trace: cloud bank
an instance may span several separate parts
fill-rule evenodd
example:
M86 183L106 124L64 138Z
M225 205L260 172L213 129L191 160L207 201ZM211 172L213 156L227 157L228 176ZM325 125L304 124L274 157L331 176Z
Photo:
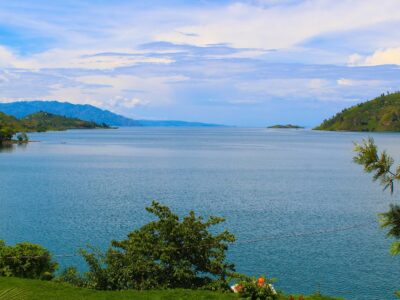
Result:
M396 29L400 23L400 3L396 0L353 0L335 1L299 0L219 1L149 1L138 3L120 0L111 2L103 1L28 1L0 3L0 101L45 99L94 104L132 117L180 119L251 126L259 126L276 122L295 122L311 126L346 106L371 98L383 92L397 90L400 83L400 33Z

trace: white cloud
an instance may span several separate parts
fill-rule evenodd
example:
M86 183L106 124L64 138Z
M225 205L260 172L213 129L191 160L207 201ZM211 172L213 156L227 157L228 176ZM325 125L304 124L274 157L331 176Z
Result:
M400 13L398 0L367 1L363 0L329 1L309 0L296 5L275 5L268 7L239 3L233 4L213 10L198 10L190 13L192 19L187 25L172 29L167 29L153 36L158 40L164 40L176 43L184 43L202 46L209 44L222 43L228 43L236 47L269 48L289 48L311 37L334 31L350 30L373 25L381 22L400 21ZM194 35L183 35L178 32L190 32Z
M156 41L169 41L174 43L204 46L210 44L228 43L236 47L269 49L273 48L286 49L313 37L333 32L343 32L400 20L399 0L345 0L341 1L315 0L298 1L294 0L265 0L239 1L229 3L208 5L186 5L182 6L162 5L149 8L138 9L134 2L116 3L92 5L88 1L65 7L62 14L59 13L60 8L57 4L46 7L47 14L43 17L43 10L28 9L18 10L13 6L0 9L0 19L2 24L21 27L37 36L52 40L52 48L75 49L97 49L98 53L101 48L134 48L138 44ZM389 32L382 32L381 36L393 35ZM76 13L84 10L85 14ZM36 6L31 4L25 6Z
M379 80L358 80L352 79L342 78L337 80L337 84L340 86L345 86L349 87L354 86L352 87L361 86L373 86L378 87L383 85L384 83L383 81Z
M364 64L367 65L371 66L375 65L392 64L396 64L400 65L400 47L396 48L390 48L382 50L379 50L373 53L373 55L366 57L365 62Z
M364 60L364 57L361 55L357 53L354 53L350 55L348 59L348 65L353 66L362 65Z
M269 98L279 97L280 98L296 99L313 98L323 100L332 100L328 95L333 94L332 86L332 82L328 80L320 78L278 78L274 79L255 80L239 82L237 86L240 91L255 94L262 97Z
M313 90L321 90L327 88L329 84L329 81L325 80L326 79L315 78L314 79L310 79L308 83L308 87Z
M12 52L8 49L6 47L0 46L0 67L9 67L13 66L13 62L15 61L15 58Z
M174 61L166 57L148 57L142 53L142 54L125 49L112 49L115 51L124 53L124 55L115 55L111 56L98 54L101 49L91 50L79 50L75 51L58 49L53 49L49 51L35 55L31 58L36 62L36 67L45 68L73 68L96 69L114 69L119 67L130 66L140 63L170 63ZM125 54L133 54L130 56Z
M370 66L387 65L392 64L396 65L400 65L400 47L396 47L392 48L381 49L376 51L368 56L363 56L356 53L350 56L348 61L349 65L354 66Z
M10 49L1 45L0 46L0 67L5 68L32 68L33 66L33 61L29 58L22 58L17 55Z
M142 63L167 64L174 61L166 55L163 57L156 57L146 56L146 53L142 51L137 51L130 49L113 49L111 51L122 54L108 55L105 53L111 49L81 49L75 50L53 49L25 57L20 56L14 53L9 49L0 45L0 67L8 67L37 70L46 68L85 69L109 70L121 67L131 66Z
M44 96L43 99L59 99L67 101L71 99L78 99L78 101L95 105L116 111L120 111L142 105L165 105L173 102L173 90L170 83L184 81L188 78L181 76L155 77L149 77L143 76L110 74L108 75L94 75L78 76L74 78L75 82L75 86L63 85L56 85L52 86L49 94Z

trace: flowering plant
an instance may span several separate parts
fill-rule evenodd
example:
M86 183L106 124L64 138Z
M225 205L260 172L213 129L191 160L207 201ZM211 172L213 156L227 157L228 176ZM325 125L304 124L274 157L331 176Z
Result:
M278 299L278 294L275 290L272 284L272 280L268 279L261 275L258 279L252 278L242 281L233 286L232 289L235 293L238 293L240 297L253 300L274 300Z

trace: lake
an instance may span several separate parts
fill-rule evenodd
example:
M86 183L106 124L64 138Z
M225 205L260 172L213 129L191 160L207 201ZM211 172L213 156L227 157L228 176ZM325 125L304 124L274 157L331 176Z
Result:
M390 242L378 225L377 214L387 210L388 204L399 199L398 192L391 196L357 165L352 162L353 142L372 135L380 146L400 160L400 134L384 134L319 132L308 130L287 130L227 128L122 128L114 130L77 130L30 134L31 139L41 141L0 151L0 175L1 189L0 212L0 238L11 244L25 240L41 244L56 254L70 254L89 244L105 249L111 240L124 238L128 232L146 223L151 218L144 210L154 198L183 215L192 209L200 214L223 216L227 220L221 228L227 228L237 236L237 243L230 247L229 260L235 263L238 271L257 276L261 274L277 278L276 287L288 293L311 293L319 290L323 293L359 300L394 299L393 292L400 287L400 257L394 258L389 255ZM56 257L62 265L77 265L84 268L79 257Z

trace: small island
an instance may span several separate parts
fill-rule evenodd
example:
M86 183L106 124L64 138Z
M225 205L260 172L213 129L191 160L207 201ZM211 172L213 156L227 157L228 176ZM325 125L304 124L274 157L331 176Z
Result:
M267 128L274 129L303 129L304 127L296 125L289 124L285 125L282 125L278 124L276 125L275 125L267 127Z
M81 120L76 118L70 118L45 112L39 112L31 114L23 118L19 119L1 112L0 113L0 145L20 143L27 143L29 139L26 133L31 132L60 131L71 129L93 129L100 128L107 129L111 127L104 124L98 124L94 122ZM15 135L17 139L13 139Z

